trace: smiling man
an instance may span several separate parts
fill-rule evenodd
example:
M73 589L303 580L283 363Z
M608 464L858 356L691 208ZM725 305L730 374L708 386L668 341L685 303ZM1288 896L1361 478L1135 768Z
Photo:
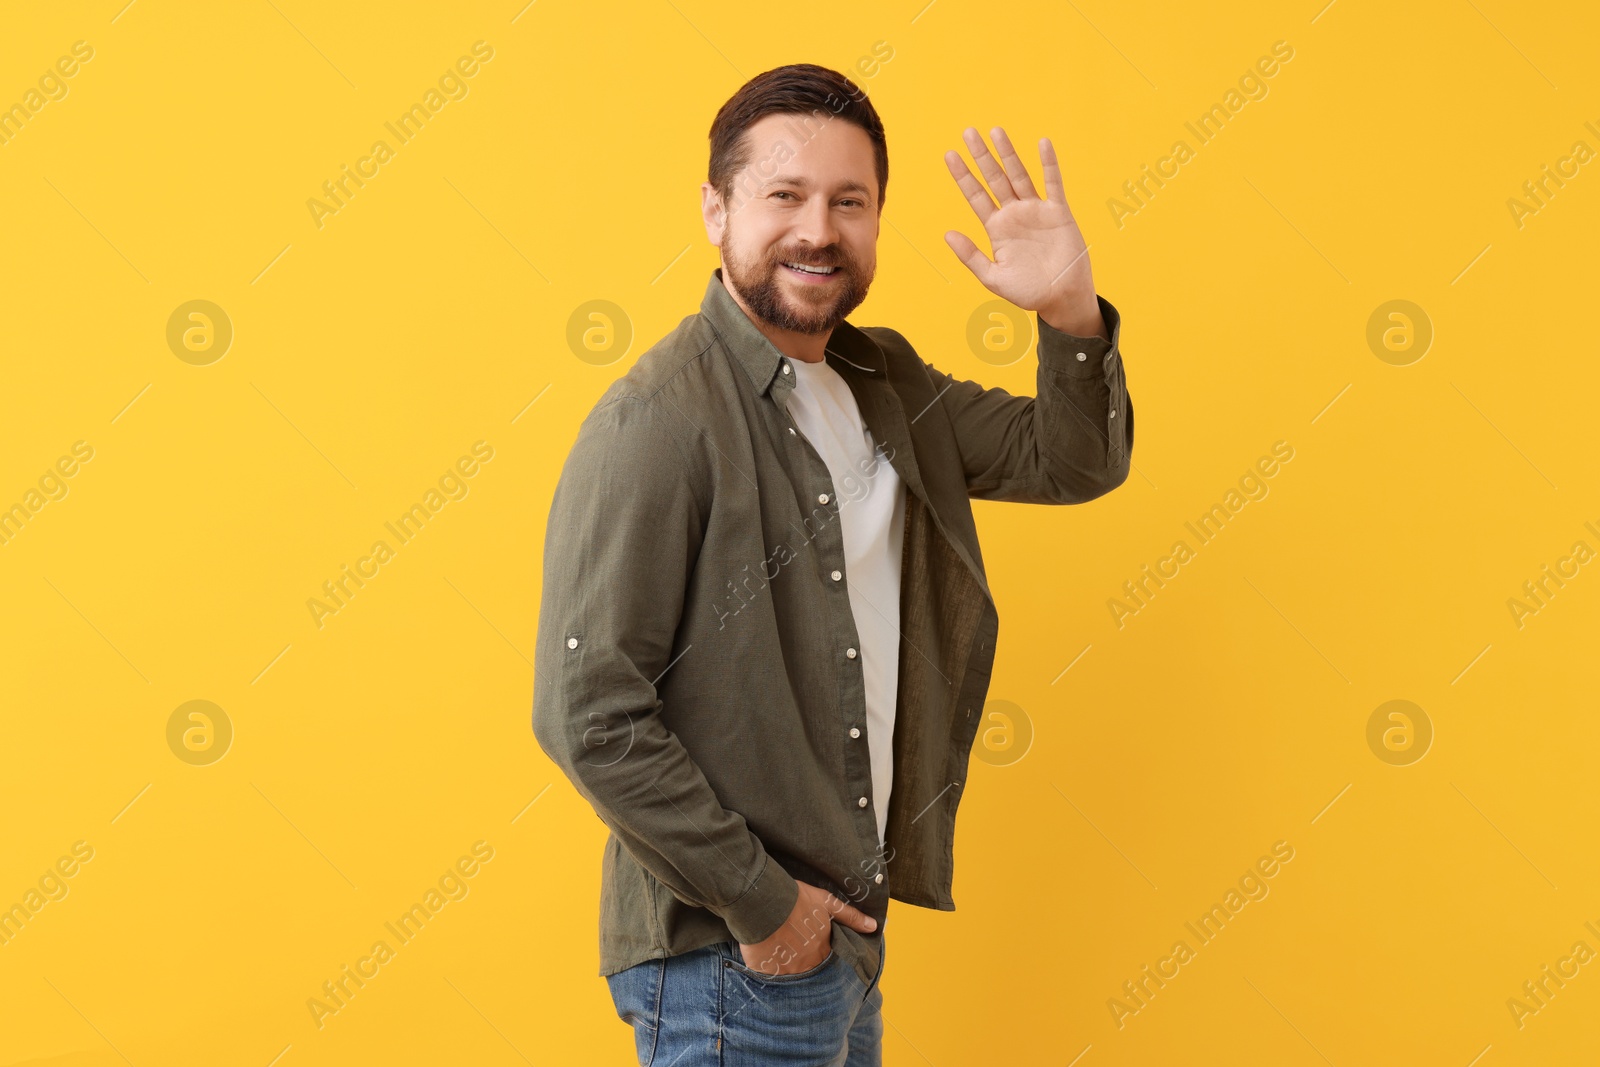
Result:
M1095 500L1127 479L1134 420L1119 349L1120 315L1094 288L1084 240L1067 204L1054 146L1041 139L1042 197L1002 129L991 131L998 161L975 128L963 135L988 187L950 150L945 163L990 239L991 257L958 231L945 234L949 247L989 291L1038 316L1036 398L954 377L923 359L899 331L846 322L871 287L889 170L884 128L869 99L842 74L802 63L763 73L746 84L716 114L701 208L708 238L721 252L699 307L607 389L582 423L555 492L546 533L533 717L536 739L610 830L602 858L599 967L644 1064L878 1064L888 901L953 911L953 828L995 655L998 616L980 553L970 499L1064 505Z

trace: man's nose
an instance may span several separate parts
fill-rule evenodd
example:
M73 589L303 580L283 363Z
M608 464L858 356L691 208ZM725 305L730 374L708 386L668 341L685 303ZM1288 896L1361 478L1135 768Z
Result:
M837 242L839 235L831 207L826 198L814 198L805 205L795 226L795 236L816 248L829 247Z

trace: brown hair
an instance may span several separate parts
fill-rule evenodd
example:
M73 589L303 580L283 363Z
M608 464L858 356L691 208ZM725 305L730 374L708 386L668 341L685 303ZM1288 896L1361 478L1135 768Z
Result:
M719 191L725 204L732 200L734 176L750 163L745 131L761 118L773 114L819 114L823 120L838 117L863 129L873 143L876 173L879 185L878 210L882 212L888 177L888 159L884 127L867 94L846 76L828 68L806 63L782 66L755 76L742 86L719 110L710 129L711 148L708 181Z

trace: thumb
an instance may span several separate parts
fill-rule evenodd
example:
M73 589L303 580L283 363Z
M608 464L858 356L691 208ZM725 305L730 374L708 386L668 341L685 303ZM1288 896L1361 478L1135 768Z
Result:
M877 929L877 921L851 905L845 903L829 893L826 897L826 905L833 914L833 919L864 933L870 933Z
M944 236L947 243L958 257L979 280L987 286L992 263L984 253L967 237L958 231L947 231Z

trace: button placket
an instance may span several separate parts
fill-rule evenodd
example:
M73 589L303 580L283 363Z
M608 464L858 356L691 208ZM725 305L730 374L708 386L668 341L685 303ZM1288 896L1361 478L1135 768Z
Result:
M795 436L804 444L808 467L820 467L829 490L833 489L831 473L824 462L806 437L798 431L796 423L785 402L779 406L789 424L787 428L791 436ZM827 505L835 498L831 492L819 492L816 496L816 500L819 505ZM789 373L787 360L782 364L785 375ZM835 502L836 509L840 506Z
M826 548L819 542L813 547L828 579L842 592L848 589L844 581L842 527L836 524L840 521L840 502L835 499L831 473L805 434L801 433L787 406L788 394L784 387L793 388L795 383L786 359L780 366L783 377L774 382L775 401L784 415L789 433L801 447L803 469L808 472L821 472L815 483L819 490L824 486L829 491L815 491L815 500L819 506L833 505L834 511L829 521L831 527ZM856 746L857 755L849 761L855 765L848 776L856 786L866 785L869 794L859 796L856 803L860 813L869 816L867 822L875 827L870 808L871 770L866 746ZM857 707L846 712L848 718L858 718L866 714L863 691L864 678L859 670L841 680L844 685L861 693L862 698ZM846 646L845 659L859 662L860 652L856 646ZM862 727L850 726L847 733L852 740L864 737ZM839 634L849 640L855 636L853 629L845 629ZM845 620L854 617L846 613ZM849 612L848 600L844 611ZM836 557L828 561L825 556ZM875 828L871 836L876 839Z

